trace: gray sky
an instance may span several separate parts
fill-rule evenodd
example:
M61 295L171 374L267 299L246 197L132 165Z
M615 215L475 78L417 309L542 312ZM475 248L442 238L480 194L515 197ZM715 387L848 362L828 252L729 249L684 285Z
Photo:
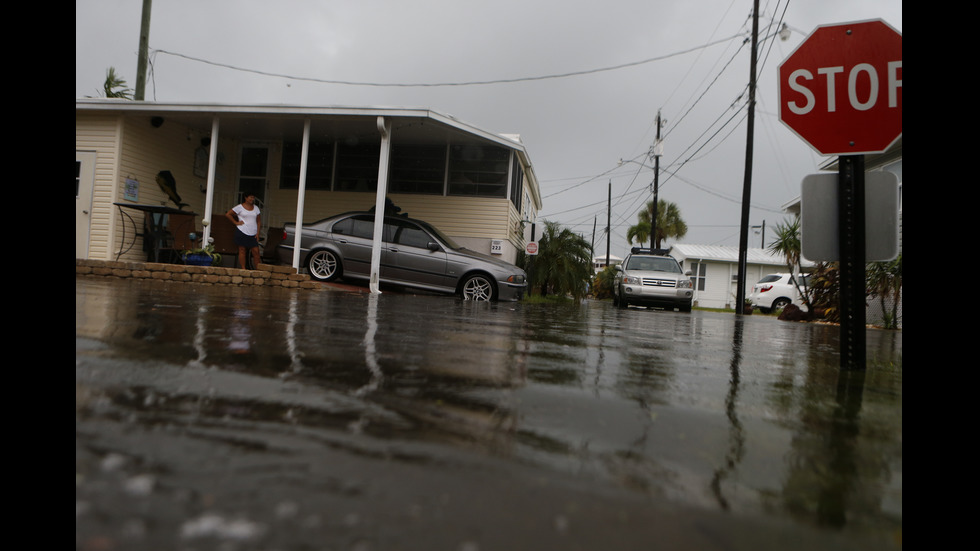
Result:
M655 139L658 109L664 120L659 199L677 203L690 229L684 243L737 246L745 165L747 96L752 0L606 0L600 3L565 0L496 0L490 3L464 0L157 0L153 3L149 41L152 63L145 100L168 102L270 103L299 105L425 107L495 133L521 134L539 178L544 205L540 218L555 221L593 240L598 255L604 254L608 186L612 182L611 253L622 257L628 248L625 233L652 194L653 171L631 162L618 166L619 158L653 164L645 155ZM760 40L750 225L767 225L766 244L775 225L786 218L779 207L798 196L802 177L815 172L823 159L778 120L777 66L816 26L878 18L902 32L902 0L760 0L760 37L773 34L782 20L794 31L788 40ZM138 0L76 0L76 97L99 97L108 66L135 88L142 2ZM753 232L748 243L758 248L761 237Z

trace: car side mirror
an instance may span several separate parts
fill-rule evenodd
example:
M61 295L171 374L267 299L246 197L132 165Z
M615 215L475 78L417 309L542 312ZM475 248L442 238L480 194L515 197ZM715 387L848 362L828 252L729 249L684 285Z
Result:
M692 276L693 274L694 273L690 270L689 270L685 272L686 277L687 276Z
M430 251L437 252L441 250L441 248L439 244L433 241L430 241L427 243L427 247Z

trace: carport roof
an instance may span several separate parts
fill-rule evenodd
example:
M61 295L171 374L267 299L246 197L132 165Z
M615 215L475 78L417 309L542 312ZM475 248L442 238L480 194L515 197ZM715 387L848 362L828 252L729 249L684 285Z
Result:
M379 141L378 117L383 117L392 123L392 138L399 143L489 143L515 150L521 159L536 199L535 203L540 204L538 183L528 153L518 135L493 133L427 108L326 106L306 106L275 104L254 104L240 105L209 103L168 103L99 98L76 99L76 113L110 113L163 118L164 122L172 120L206 135L210 133L215 117L219 120L219 136L243 140L269 140L302 141L305 120L311 120L311 140L335 141L363 135L366 140Z
M377 135L376 117L393 118L393 135L397 132L400 141L414 142L450 140L454 137L477 138L526 153L523 144L510 137L486 131L472 125L425 108L367 107L323 107L263 104L245 105L141 102L113 99L76 99L76 112L99 112L122 113L176 120L191 128L210 131L213 119L219 117L221 134L243 139L259 139L282 138L290 140L302 138L304 120L312 119L314 135L318 137L354 135L369 131Z

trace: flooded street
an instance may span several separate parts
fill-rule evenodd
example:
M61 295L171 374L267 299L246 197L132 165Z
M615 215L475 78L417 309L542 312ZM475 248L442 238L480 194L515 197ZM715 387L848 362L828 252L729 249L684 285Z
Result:
M840 375L837 326L780 322L773 317L614 308L608 301L577 304L469 303L450 297L233 287L76 277L76 550L424 550L428 551L684 549L697 550L901 549L902 530L902 332L867 331L868 371Z

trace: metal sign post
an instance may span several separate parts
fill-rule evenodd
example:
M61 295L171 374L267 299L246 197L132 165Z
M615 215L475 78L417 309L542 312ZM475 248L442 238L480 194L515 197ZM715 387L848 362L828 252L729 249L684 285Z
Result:
M839 216L839 275L841 340L840 347L840 365L842 369L865 369L866 359L866 323L865 286L866 274L865 261L865 160L863 155L839 156L838 202Z

